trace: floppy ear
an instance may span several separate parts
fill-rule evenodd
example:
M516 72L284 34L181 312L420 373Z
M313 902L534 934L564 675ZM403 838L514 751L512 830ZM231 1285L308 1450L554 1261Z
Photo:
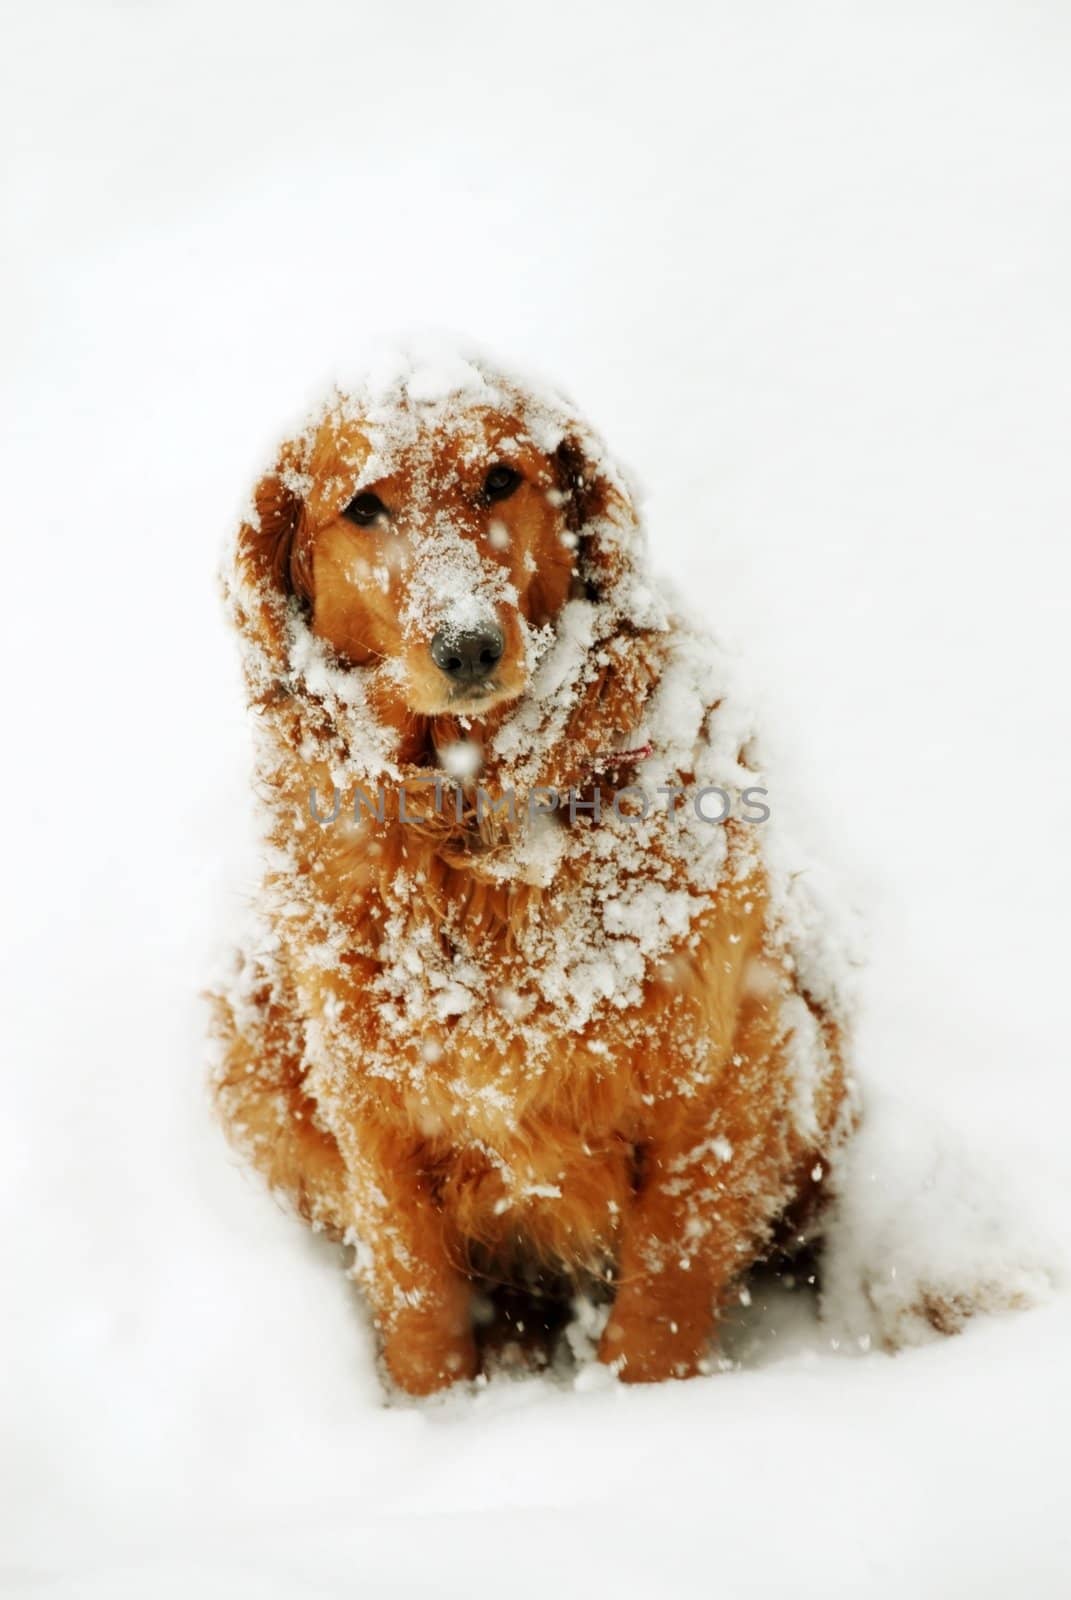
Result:
M299 466L292 446L285 447L274 468L259 481L253 495L254 515L240 526L236 544L233 579L228 592L239 631L266 652L274 669L281 672L286 667L286 620L289 603L293 597L306 606L311 600L311 541L304 501L294 485Z
M260 480L254 492L255 522L244 524L239 534L238 549L239 560L245 562L258 582L266 583L285 599L294 594L305 603L311 599L311 551L304 501L293 486L294 464L281 458L275 469Z
M335 514L352 492L352 484L372 448L360 426L345 418L337 402L301 435L283 445L272 469L260 481L255 490L253 515L239 528L231 572L224 585L234 621L251 649L247 665L261 680L266 675L275 684L288 673L288 615L295 604L306 611L312 606L314 530Z
M626 571L633 558L638 531L638 515L627 490L595 440L578 432L568 433L555 450L554 463L568 527L579 540L578 570L593 600L605 597Z

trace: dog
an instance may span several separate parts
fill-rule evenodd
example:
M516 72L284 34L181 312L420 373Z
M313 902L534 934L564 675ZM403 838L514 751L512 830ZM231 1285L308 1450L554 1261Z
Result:
M755 730L733 686L729 660L650 575L636 493L570 400L464 349L383 354L356 383L338 388L280 452L257 485L224 577L257 738L256 786L265 806L267 868L252 930L216 1000L216 1103L233 1143L312 1226L347 1242L374 1322L387 1381L416 1396L476 1377L488 1348L476 1315L500 1294L561 1303L574 1293L602 1294L606 1309L596 1357L627 1383L683 1378L709 1370L719 1317L751 1267L777 1249L809 1239L858 1110L849 1061L850 1019L837 943L780 837L758 763Z

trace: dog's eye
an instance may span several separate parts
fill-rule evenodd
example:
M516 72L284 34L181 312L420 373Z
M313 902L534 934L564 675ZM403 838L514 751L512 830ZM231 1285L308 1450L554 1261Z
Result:
M357 495L344 510L343 515L361 526L369 526L381 515L386 514L386 507L376 494L368 492L364 492Z
M521 475L506 464L496 464L487 474L484 484L484 495L488 501L499 501L511 496L521 481Z

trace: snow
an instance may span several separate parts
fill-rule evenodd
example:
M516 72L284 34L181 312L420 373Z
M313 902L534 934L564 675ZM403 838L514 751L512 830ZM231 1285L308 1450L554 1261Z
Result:
M799 8L587 12L549 3L537 16L415 6L399 16L320 1L297 15L269 6L23 9L8 28L4 440L7 494L5 992L9 1100L1 1138L7 1245L1 1353L6 1591L85 1597L473 1593L1061 1595L1071 1578L1066 1496L1069 1187L1065 927L1071 884L1065 701L1071 242L1066 200L1068 26L1059 7ZM740 661L758 718L772 816L810 816L805 841L856 881L868 935L858 1045L869 1110L838 1211L825 1323L808 1295L753 1282L718 1372L689 1384L630 1391L586 1367L574 1383L504 1377L430 1405L384 1407L364 1318L331 1248L280 1213L233 1161L206 1115L203 987L256 881L247 717L212 574L270 445L379 330L416 322L465 328L523 366L559 377L644 485L654 561ZM917 1287L953 1303L968 1291L1044 1302L918 1347ZM440 351L423 362L415 400L442 405L475 381ZM838 892L815 876L795 907L802 926ZM376 379L385 402L399 378L386 356Z

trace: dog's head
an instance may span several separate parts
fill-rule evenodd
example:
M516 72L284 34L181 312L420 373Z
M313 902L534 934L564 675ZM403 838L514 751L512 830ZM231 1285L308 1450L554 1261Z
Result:
M367 675L376 709L397 726L407 717L480 716L521 696L568 600L582 596L597 604L611 594L633 556L638 523L628 490L598 441L565 401L502 376L479 357L455 357L429 367L406 359L333 399L300 437L288 443L255 491L255 513L241 528L238 544L238 619L280 663L296 615L333 654L339 665Z

